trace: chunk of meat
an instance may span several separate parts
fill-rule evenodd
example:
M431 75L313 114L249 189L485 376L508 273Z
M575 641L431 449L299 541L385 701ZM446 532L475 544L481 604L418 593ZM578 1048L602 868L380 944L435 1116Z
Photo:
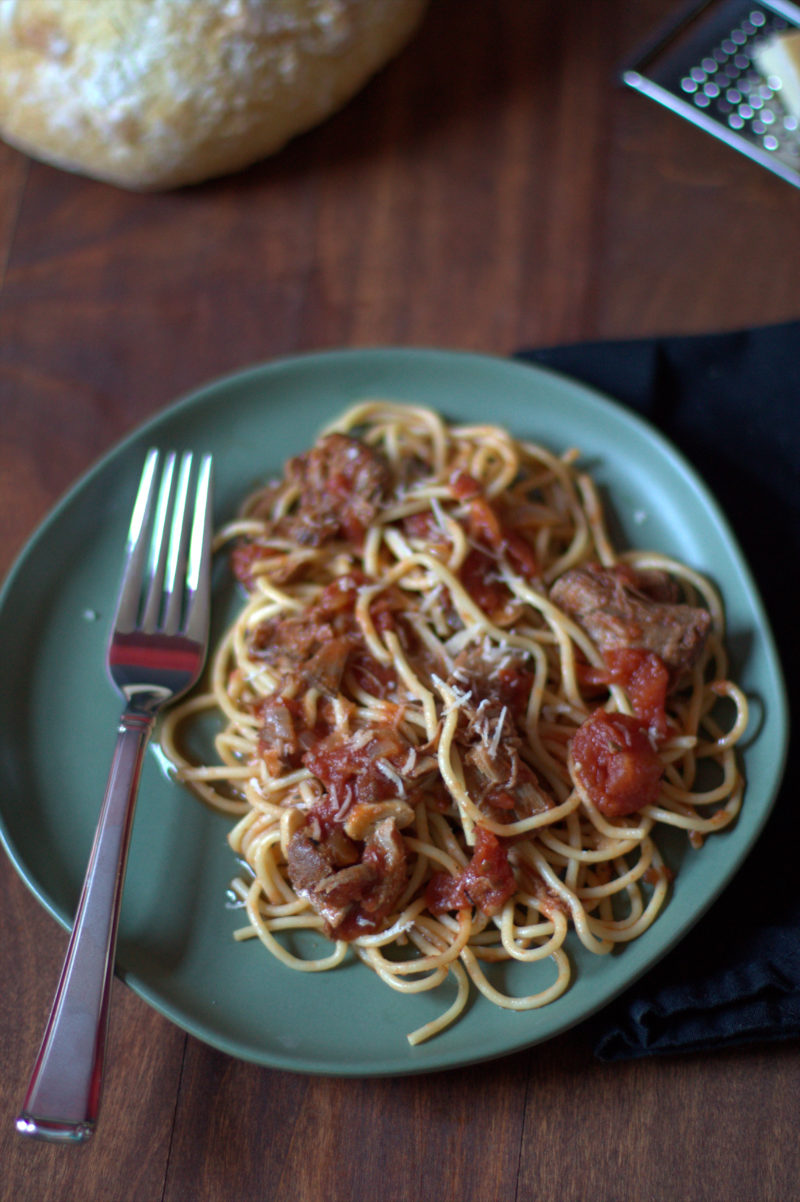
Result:
M264 621L253 631L250 641L251 653L271 666L281 675L302 680L304 689L311 687L330 697L341 691L341 682L346 668L354 674L358 684L379 697L387 697L397 688L397 678L392 666L379 663L369 649L355 615L355 607L360 586L367 580L356 572L339 577L324 588L316 601L301 612L282 615ZM379 630L393 624L393 610L398 604L397 590L385 589L373 602L369 613Z
M271 773L276 774L283 768L294 769L300 766L301 758L305 748L302 738L304 726L302 709L294 699L277 694L269 695L260 705L258 712L262 723L259 733L259 752Z
M532 673L513 655L505 656L506 661L493 662L484 660L480 647L470 647L460 654L448 683L458 701L459 719L453 738L459 752L467 790L473 802L496 821L514 821L549 808L551 801L533 770L522 757L523 740L518 724L524 717L525 708L533 681Z
M636 573L627 564L606 568L595 563L584 567L568 570L554 584L550 592L551 599L581 626L603 653L626 648L639 648L655 653L668 669L673 686L684 671L693 665L701 653L711 626L711 616L707 610L670 599L675 597L669 575L659 572Z
M405 887L408 877L407 861L405 845L393 818L388 818L374 825L365 841L363 863L368 863L377 873L377 880L366 896L360 899L361 909L379 924L389 915Z
M299 490L299 501L294 511L281 522L281 529L303 545L318 546L329 540L342 536L359 545L384 501L391 484L391 475L388 463L383 455L356 439L339 433L334 433L323 437L307 452L290 460L286 467L286 480Z
M325 921L326 934L331 938L351 940L359 935L380 930L401 895L408 879L407 857L404 843L392 817L380 821L371 827L362 845L348 839L340 829L328 836L315 837L313 819L292 836L287 849L287 863L289 876L296 893L306 897L314 909Z
M311 822L297 831L290 839L287 850L287 860L289 873L293 886L298 893L307 893L336 872L351 864L357 863L358 857L356 846L352 845L352 854L348 859L337 853L328 840L313 835Z
M335 844L328 838L314 838L314 832L303 826L290 839L287 849L287 861L288 873L294 889L299 895L307 897L316 911L332 926L342 921L348 905L331 893L338 878L344 885L350 877L340 875L346 873L359 862L358 850L355 844L348 846L340 840Z
M266 521L267 530L266 540L245 538L238 541L232 552L233 573L249 590L254 586L254 567L264 558L275 558L269 544L272 539L290 539L305 547L316 548L336 538L345 538L360 547L366 531L385 502L392 483L391 470L385 456L355 438L334 433L321 437L310 450L289 460L285 467L283 480L265 488L247 516ZM290 555L286 563L274 563L270 569L271 580L281 582L294 576L301 568ZM288 490L296 499L287 512L281 510Z
M354 615L354 607L360 583L355 576L347 575L338 578L324 588L316 601L301 612L282 615L268 619L255 628L251 637L251 650L254 655L286 673L303 664L306 675L309 665L316 655L320 655L320 665L326 665L330 671L331 661L346 657L347 649L354 644L358 633ZM332 643L335 648L334 656L328 649ZM340 673L337 669L337 682Z

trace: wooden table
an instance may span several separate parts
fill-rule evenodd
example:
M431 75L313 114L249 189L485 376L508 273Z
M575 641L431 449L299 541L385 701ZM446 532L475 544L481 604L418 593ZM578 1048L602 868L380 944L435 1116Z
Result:
M554 0L436 0L419 37L347 109L273 158L237 176L178 193L142 197L48 168L0 144L0 570L5 571L40 519L82 471L143 419L210 377L276 356L323 348L380 344L423 345L493 352L583 339L725 329L799 317L800 191L614 81L617 65L672 8L665 0L610 0L567 5ZM29 1200L366 1202L378 1199L529 1200L729 1200L786 1202L798 1196L800 1051L791 1044L601 1066L581 1028L520 1055L468 1069L392 1080L322 1079L267 1070L232 1060L183 1034L116 981L107 1082L99 1129L89 1146L71 1150L22 1141L13 1129L64 951L65 935L36 904L3 857L1 863L0 1198Z

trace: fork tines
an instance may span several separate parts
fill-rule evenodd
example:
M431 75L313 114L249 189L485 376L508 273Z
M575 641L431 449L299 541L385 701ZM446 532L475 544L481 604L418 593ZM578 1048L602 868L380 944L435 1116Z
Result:
M139 485L128 534L125 566L114 626L118 634L138 629L146 633L183 634L192 639L203 639L208 619L208 589L202 586L208 575L208 563L211 553L211 455L202 456L195 474L193 452L166 453L159 480L158 471L161 452L154 447L148 451Z

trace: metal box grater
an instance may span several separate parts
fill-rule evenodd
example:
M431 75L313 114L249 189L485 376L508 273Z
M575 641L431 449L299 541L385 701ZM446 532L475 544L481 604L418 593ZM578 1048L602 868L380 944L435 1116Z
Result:
M636 54L636 59L622 68L622 80L800 188L800 122L782 105L779 80L760 76L750 56L756 41L800 26L800 6L781 0L757 3L734 0L696 0Z

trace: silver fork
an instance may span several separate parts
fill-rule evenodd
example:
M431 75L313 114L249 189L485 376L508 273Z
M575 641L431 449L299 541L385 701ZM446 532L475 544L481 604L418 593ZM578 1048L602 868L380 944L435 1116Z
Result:
M107 652L107 668L112 681L125 700L105 795L62 972L17 1127L21 1134L61 1142L80 1142L92 1135L98 1115L117 931L127 857L143 755L157 712L196 683L205 661L208 638L211 542L211 456L202 458L191 497L192 454L167 454L159 482L157 478L160 453L152 449L147 456L131 518L123 577Z

